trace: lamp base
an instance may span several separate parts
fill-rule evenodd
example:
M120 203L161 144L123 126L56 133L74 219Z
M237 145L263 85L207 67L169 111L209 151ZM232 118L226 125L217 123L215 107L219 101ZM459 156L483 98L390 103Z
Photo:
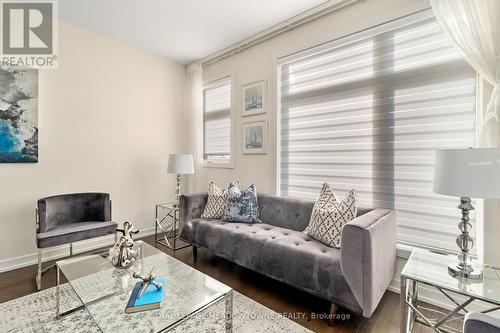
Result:
M174 206L175 208L179 208L180 207L180 203L181 181L181 175L177 174L176 179L176 200Z
M449 264L448 267L448 272L451 276L456 277L461 277L474 280L478 279L482 279L483 275L483 274L482 270L473 267L469 265L469 266L465 267L465 269L458 264Z

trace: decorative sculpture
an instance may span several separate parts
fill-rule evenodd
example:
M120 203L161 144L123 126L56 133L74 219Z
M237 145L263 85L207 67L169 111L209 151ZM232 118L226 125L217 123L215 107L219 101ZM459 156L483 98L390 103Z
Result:
M160 283L153 280L156 278L156 274L153 272L156 270L157 266L155 265L151 271L147 276L143 276L137 272L133 273L133 277L136 278L141 279L142 281L141 289L138 295L138 298L140 298L148 287L148 286L152 284L153 285L159 290L163 287L162 283Z
M133 235L137 234L140 230L134 230L133 225L129 222L124 222L123 229L117 229L116 231L123 234L114 245L112 253L112 264L116 267L122 268L126 268L130 266L136 259L136 258L139 253L139 249L133 249L134 244Z

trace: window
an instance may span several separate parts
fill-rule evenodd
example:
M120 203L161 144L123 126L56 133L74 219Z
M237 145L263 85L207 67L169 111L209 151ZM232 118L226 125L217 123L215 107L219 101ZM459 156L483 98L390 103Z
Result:
M230 76L222 79L212 82L204 87L203 93L204 99L204 118L203 116L204 126L203 155L205 160L209 162L229 163L230 159L230 150L231 144L230 140L231 134L231 83Z
M475 74L442 32L430 11L424 11L282 59L279 63L280 99L280 146L278 183L281 195L316 198L322 182L330 181L341 196L354 187L357 191L360 206L391 208L398 211L398 242L456 251L455 239L459 232L457 225L459 219L458 198L434 194L432 190L435 149L473 146L475 135ZM474 234L474 216L471 214L473 227Z

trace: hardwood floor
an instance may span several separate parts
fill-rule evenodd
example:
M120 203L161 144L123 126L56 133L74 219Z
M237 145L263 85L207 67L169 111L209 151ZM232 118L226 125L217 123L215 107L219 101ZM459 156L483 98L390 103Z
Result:
M330 303L326 301L220 258L210 255L204 250L198 250L198 260L193 262L191 246L174 252L158 244L158 248L210 276L230 286L235 290L268 307L279 313L289 314L291 319L311 330L317 332L358 332L399 333L399 325L401 313L398 294L388 291L386 292L377 309L371 318L363 318L339 308L339 319L333 321L329 327L328 319L317 318L323 314L329 314ZM36 265L7 272L0 273L0 303L36 292L34 277L36 273ZM43 276L43 289L55 286L55 270L51 270ZM433 332L428 328L416 322L413 333L427 333ZM143 239L154 246L153 236Z

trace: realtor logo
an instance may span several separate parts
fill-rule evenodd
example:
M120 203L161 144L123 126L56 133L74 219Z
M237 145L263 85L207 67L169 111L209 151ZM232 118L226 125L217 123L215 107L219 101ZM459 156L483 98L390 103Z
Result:
M1 34L2 39L1 46L2 60L1 64L6 65L40 68L55 68L57 57L55 53L56 30L57 18L56 3L52 0L41 1L35 0L30 1L0 0L1 6L2 31Z

